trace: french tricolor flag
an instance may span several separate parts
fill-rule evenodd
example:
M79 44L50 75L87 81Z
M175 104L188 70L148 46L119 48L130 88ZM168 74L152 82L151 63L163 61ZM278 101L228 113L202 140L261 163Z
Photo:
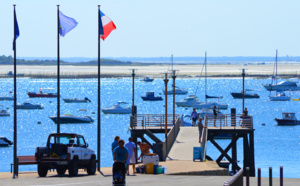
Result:
M115 24L114 24L110 18L105 15L102 11L98 12L100 13L100 18L101 16L100 23L100 36L102 40L105 40L108 35L113 31L111 30L115 30L116 28Z

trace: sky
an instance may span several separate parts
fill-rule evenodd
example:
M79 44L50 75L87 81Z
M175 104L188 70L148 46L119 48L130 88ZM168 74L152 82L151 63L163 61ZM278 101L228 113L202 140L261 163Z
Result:
M12 45L13 35L13 4L16 4L17 18L21 35L17 40L17 57L57 57L57 5L59 4L62 13L73 18L78 22L78 26L71 31L64 37L60 37L60 57L97 57L98 11L97 5L101 4L101 11L111 18L117 27L103 43L101 39L101 57L158 57L174 55L179 57L188 56L203 56L206 50L209 56L274 56L277 48L279 56L300 56L300 0L294 0L184 0L99 0L0 0L0 9L1 32L0 37L0 55L13 55Z

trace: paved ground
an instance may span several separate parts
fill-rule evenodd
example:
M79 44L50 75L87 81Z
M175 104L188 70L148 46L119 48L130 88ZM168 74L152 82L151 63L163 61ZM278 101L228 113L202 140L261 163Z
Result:
M46 178L39 178L36 172L21 172L18 178L12 180L12 174L8 173L0 173L0 186L8 186L12 185L17 186L44 185L61 186L76 185L80 186L81 185L85 186L90 185L103 185L107 186L112 184L112 178L111 174L106 174L102 175L98 173L93 176L87 176L85 172L80 172L80 175L77 177L70 177L66 176L62 177L58 177L55 172L49 173ZM221 186L231 177L227 176L192 176L170 175L144 175L138 174L135 176L127 176L126 181L127 185L132 186L154 186L168 186L166 185L175 186L184 186L182 185L191 186L197 186L201 185L206 186ZM284 186L294 186L299 185L300 179L284 179ZM257 178L250 178L250 185L257 185ZM274 177L273 182L273 186L279 186L279 179ZM262 185L269 185L268 178L262 178ZM244 183L245 186L245 180Z

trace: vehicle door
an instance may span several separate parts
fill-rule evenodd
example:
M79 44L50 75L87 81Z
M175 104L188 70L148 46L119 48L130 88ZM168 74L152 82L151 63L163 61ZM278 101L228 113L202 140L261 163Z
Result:
M80 159L82 160L86 160L90 159L86 143L83 137L84 136L78 136L80 151L81 151L80 155Z

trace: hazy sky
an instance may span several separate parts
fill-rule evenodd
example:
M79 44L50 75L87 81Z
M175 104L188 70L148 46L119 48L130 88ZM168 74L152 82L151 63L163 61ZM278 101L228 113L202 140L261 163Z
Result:
M101 57L145 57L176 56L203 56L206 50L209 56L275 56L275 50L279 49L279 56L300 56L300 0L190 0L98 0L1 0L0 7L1 32L0 39L0 55L13 55L12 45L13 35L13 4L17 4L16 9L20 32L20 36L17 40L17 55L24 57L57 57L57 4L61 4L60 9L64 14L77 20L78 26L64 37L61 37L61 57L97 57L97 36L98 32L97 23L98 16L97 5L101 4L101 9L107 16L111 18L117 27L105 41L101 43Z

